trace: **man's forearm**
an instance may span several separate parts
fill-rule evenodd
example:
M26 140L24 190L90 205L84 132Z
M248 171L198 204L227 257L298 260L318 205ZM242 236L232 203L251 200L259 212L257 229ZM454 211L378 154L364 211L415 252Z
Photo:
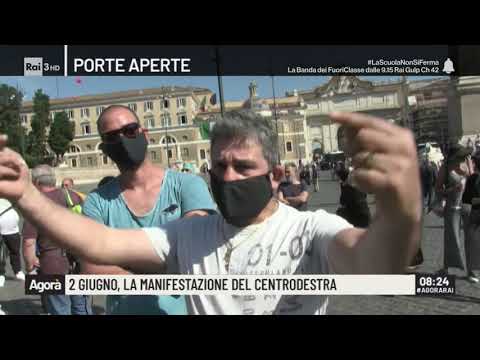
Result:
M44 233L61 247L69 249L73 253L82 257L87 258L91 261L108 263L108 255L102 251L104 242L110 234L108 228L85 217L75 214L56 204L43 195L31 184L17 203L19 208L23 215L37 227L40 231Z
M305 201L302 196L297 196L295 197L286 197L286 201L287 200L289 204L296 206L300 205L306 202Z
M409 263L417 251L420 243L421 233L421 219L410 219L399 216L395 219L380 215L376 217L369 228L361 237L356 250L355 262L357 266L356 272L361 273L403 273L405 268Z
M90 263L85 261L81 261L81 270L82 274L99 274L122 275L127 275L132 273L129 271L117 266L102 265L98 265Z
M26 267L28 271L31 271L35 264L33 262L36 257L36 240L33 238L27 238L29 239L24 239L23 244L23 256Z

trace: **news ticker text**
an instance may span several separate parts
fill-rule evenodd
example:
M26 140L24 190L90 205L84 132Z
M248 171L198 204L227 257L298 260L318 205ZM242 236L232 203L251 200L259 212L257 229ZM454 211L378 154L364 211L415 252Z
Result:
M29 295L43 294L88 295L241 295L431 295L455 295L455 277L450 275L418 274L409 275L267 275L263 276L249 275L142 275L27 275L25 285L25 293Z

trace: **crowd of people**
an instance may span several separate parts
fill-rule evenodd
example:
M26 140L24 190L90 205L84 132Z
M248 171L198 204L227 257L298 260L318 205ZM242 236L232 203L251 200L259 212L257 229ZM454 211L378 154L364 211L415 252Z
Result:
M431 211L444 219L444 243L443 266L439 273L446 274L450 268L456 268L465 271L468 281L478 283L479 279L474 271L480 269L480 222L478 210L480 199L480 183L478 174L480 170L480 151L456 144L449 148L446 158L437 169L435 164L429 164L423 160L422 169L422 184L425 208L427 213ZM461 254L465 252L465 258ZM434 204L431 203L434 197Z
M340 189L339 207L335 215L322 210L308 211L309 189L320 190L320 162L278 165L275 133L268 121L249 112L229 112L213 127L211 135L211 164L204 164L197 176L193 167L187 165L176 170L155 165L146 157L148 140L136 114L127 107L116 105L103 110L96 125L102 140L100 149L114 161L120 171L120 176L104 179L84 198L73 190L73 179L67 179L57 188L53 169L45 165L33 168L31 181L23 158L5 146L6 139L0 137L0 197L9 200L26 220L22 233L26 272L37 271L47 274L64 274L75 271L87 274L133 274L168 273L206 275L229 274L374 274L403 273L419 252L423 211L421 197L425 193L414 140L411 132L383 120L360 114L341 113L331 114L332 120L348 129L347 163L339 162L332 167ZM226 295L194 296L108 296L106 314L326 314L328 299L323 296L282 296L246 298ZM41 300L46 312L52 314L92 314L91 299L83 297L44 295ZM478 193L465 191L465 200L471 203L470 219L479 212ZM457 188L453 177L443 189L448 203L458 199L449 190ZM376 209L383 216L371 217L366 194L375 195ZM457 213L453 211L444 218L457 220ZM469 257L469 267L475 268L475 257ZM474 187L478 182L469 178L466 183ZM450 226L448 234L453 233L458 227ZM453 172L463 167L449 167ZM470 230L470 240L476 235ZM287 256L269 256L283 253Z

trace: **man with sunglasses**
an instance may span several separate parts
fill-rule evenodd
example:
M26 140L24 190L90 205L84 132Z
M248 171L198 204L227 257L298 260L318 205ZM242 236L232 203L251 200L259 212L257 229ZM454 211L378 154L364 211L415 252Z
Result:
M181 217L200 216L207 215L216 208L207 187L202 180L195 176L164 169L153 164L146 156L148 141L135 113L127 107L116 105L104 109L97 122L97 128L102 140L100 147L104 153L114 161L121 173L118 177L97 189L88 195L83 208L83 213L98 222L117 228L138 228L158 226ZM107 314L186 314L186 309L184 297L161 296L108 296L107 301ZM85 262L81 265L84 272L92 274L129 274L127 270L113 266L100 266Z

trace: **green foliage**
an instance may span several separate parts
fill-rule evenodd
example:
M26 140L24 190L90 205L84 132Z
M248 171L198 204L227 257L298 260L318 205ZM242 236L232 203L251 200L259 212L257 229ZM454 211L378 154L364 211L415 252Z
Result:
M8 146L19 153L23 153L24 147L25 131L20 122L20 110L23 96L24 95L15 88L5 84L0 84L0 133L8 135Z
M70 144L74 137L74 124L69 121L66 111L56 113L52 124L50 128L48 143L50 147L57 157L57 159L61 159L67 150Z
M27 153L25 159L27 163L30 167L43 163L49 162L49 159L46 147L47 140L46 135L46 129L50 122L49 116L50 108L48 95L44 94L40 88L35 93L33 100L33 109L34 113L31 122L31 130L28 135L27 140L27 147L26 145Z

